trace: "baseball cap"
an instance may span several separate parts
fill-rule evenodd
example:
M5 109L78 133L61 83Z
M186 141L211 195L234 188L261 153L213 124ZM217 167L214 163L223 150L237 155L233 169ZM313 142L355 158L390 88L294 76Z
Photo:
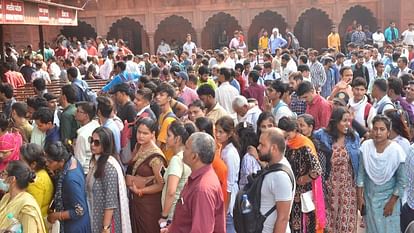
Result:
M182 78L184 80L188 81L189 79L188 74L186 72L182 71L178 72L175 72L175 75L178 77Z
M122 83L117 85L108 93L113 94L114 94L118 92L123 92L127 94L131 93L130 92L130 88L128 84L126 83Z

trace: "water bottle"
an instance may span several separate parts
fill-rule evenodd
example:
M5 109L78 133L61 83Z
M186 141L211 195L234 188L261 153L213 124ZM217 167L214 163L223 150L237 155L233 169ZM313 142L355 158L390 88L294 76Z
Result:
M242 201L241 208L242 214L247 214L251 212L252 212L252 207L250 202L249 202L247 194L243 194L242 197Z
M5 232L10 233L21 233L23 232L21 223L16 219L12 213L10 213L6 215L7 219L9 219L11 223L11 224L7 229Z

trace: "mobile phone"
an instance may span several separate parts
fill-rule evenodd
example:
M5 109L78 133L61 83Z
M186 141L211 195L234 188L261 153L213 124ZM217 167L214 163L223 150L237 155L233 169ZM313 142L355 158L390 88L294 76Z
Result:
M366 209L365 205L363 205L361 210L360 213L361 211L361 216L365 216L366 214Z

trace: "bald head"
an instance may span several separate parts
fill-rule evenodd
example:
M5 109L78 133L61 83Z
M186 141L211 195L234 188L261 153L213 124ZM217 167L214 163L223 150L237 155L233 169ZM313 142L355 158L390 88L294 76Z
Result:
M285 139L283 131L281 129L272 127L268 129L263 132L262 133L261 137L263 136L264 139L269 141L268 142L272 145L276 145L279 151L283 154L284 154L286 147Z

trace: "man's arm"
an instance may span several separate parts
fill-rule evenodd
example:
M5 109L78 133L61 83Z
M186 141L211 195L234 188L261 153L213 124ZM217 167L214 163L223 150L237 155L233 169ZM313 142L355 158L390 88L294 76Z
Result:
M278 201L280 202L276 202L276 206L277 216L273 232L276 233L285 233L289 222L290 212L291 205L291 201Z

